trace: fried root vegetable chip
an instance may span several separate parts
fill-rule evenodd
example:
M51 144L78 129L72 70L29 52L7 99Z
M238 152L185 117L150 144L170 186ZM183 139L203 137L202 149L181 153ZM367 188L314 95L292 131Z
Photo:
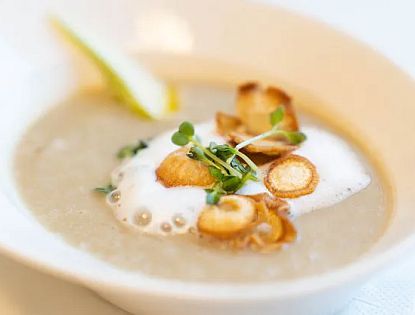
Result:
M248 226L244 233L239 234L232 238L226 239L226 243L223 248L228 248L238 250L249 248L255 251L266 253L278 250L285 244L295 241L297 234L296 229L289 219L287 214L289 209L287 202L281 199L277 198L265 193L247 196L255 202L256 218L254 222Z
M229 239L249 228L256 218L256 213L255 202L249 198L237 195L230 195L222 197L217 205L206 205L199 216L197 224L199 231L205 234L222 239Z
M318 184L319 178L316 168L308 159L298 155L288 155L273 162L269 168L268 172L264 180L265 185L267 188L274 196L282 198L295 198L312 193Z
M157 179L166 187L187 186L192 186L209 187L214 184L215 180L213 176L210 173L207 166L201 162L191 159L187 156L188 148L181 148L169 154L162 162L156 170Z
M246 196L250 198L253 200L258 203L263 202L264 202L268 209L277 213L287 215L289 211L289 205L285 200L269 195L271 194L265 193L258 193L260 194L250 195Z
M296 238L296 229L288 218L286 209L284 203L287 203L279 199L282 203L280 204L279 208L270 208L269 203L264 200L257 203L258 217L259 221L269 225L271 228L270 232L264 235L262 231L262 236L266 243L288 243L294 241Z
M216 125L218 133L225 136L229 134L231 132L237 130L237 128L241 126L241 120L235 116L221 112L217 112L215 117Z
M298 124L295 112L290 97L281 90L275 87L267 87L265 90L256 83L248 83L239 87L236 104L237 108L238 117L246 128L246 131L250 134L257 135L271 129L270 114L280 106L283 106L285 111L284 119L280 124L281 129L289 131L298 131Z
M244 150L249 153L261 153L270 156L280 156L285 155L297 149L298 146L290 144L283 140L271 139L263 139L254 142L244 147ZM238 144L243 142L253 137L248 134L241 132L231 132L228 136L229 140L234 143Z

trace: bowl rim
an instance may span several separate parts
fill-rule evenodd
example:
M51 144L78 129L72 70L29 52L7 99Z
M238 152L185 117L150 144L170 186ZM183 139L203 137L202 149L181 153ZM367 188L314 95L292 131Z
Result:
M61 267L52 266L41 258L26 255L0 243L0 253L6 255L16 261L32 268L71 282L85 285L98 289L117 289L129 293L176 298L183 298L195 300L212 300L232 302L236 300L240 302L256 300L286 299L320 292L343 286L349 283L364 281L374 273L381 270L389 263L396 261L411 249L415 248L415 235L410 235L394 246L369 258L365 257L358 259L347 265L324 273L286 281L275 282L233 284L228 282L219 282L207 283L152 277L146 278L139 282L123 281L113 281L103 278L94 276L76 269L66 270Z

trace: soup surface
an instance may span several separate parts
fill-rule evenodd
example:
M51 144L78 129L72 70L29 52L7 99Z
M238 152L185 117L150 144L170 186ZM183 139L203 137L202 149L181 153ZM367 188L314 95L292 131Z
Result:
M142 234L129 230L115 219L103 196L92 190L96 187L109 182L109 174L119 163L115 156L119 148L136 140L149 138L164 130L174 128L184 119L199 122L211 118L217 110L233 111L234 103L233 90L188 84L181 86L180 93L182 109L178 114L163 122L153 122L140 120L109 96L101 92L84 92L53 108L31 126L24 135L16 150L15 165L16 181L23 200L34 215L46 228L62 237L71 244L121 268L147 273L158 277L188 280L245 282L290 279L323 272L351 262L369 250L383 232L389 216L385 203L380 181L374 170L368 166L372 179L371 184L365 189L342 202L331 207L314 211L294 219L299 235L298 241L279 251L269 254L253 253L249 251L233 252L209 247L200 243L194 236L188 235L161 238ZM325 127L321 123L308 117L300 117L304 120Z

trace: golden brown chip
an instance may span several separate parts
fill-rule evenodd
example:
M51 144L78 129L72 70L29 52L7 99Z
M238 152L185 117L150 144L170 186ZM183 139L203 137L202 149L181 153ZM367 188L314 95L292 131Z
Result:
M211 233L209 234L215 237L209 241L224 249L241 250L249 248L257 252L266 253L280 249L282 245L292 242L296 239L297 232L294 226L288 218L287 213L288 204L284 200L277 198L265 193L260 194L245 196L244 197L251 199L254 203L256 213L254 221L246 226L241 232L231 235L225 238L219 238Z
M256 83L248 83L239 87L237 99L237 109L238 117L246 128L247 133L255 135L260 134L271 129L270 114L280 106L283 106L285 110L284 118L280 125L282 129L290 131L298 131L298 124L296 116L290 97L281 90L275 87L269 87L264 89Z
M249 158L259 167L264 166L274 161L276 157L271 155L267 155L262 153L249 153ZM245 151L246 153L246 150Z
M297 231L295 227L291 221L287 216L283 215L280 216L283 225L284 231L284 233L281 239L280 238L280 242L285 243L290 243L296 240L297 236Z
M266 194L259 194L252 196L248 196L252 199L256 201L255 205L257 212L257 218L249 233L245 233L229 241L227 245L233 249L243 249L248 247L257 252L266 253L278 250L282 247L282 245L290 243L296 240L297 234L295 227L288 218L286 214L286 202L278 198L275 198ZM269 204L275 206L274 202L278 202L280 204L275 208L270 208Z
M307 159L298 155L288 155L288 156L278 159L271 164L264 182L266 187L274 196L282 198L295 198L312 193L315 189L319 181L319 177L315 166Z
M258 193L260 194L250 195L246 196L252 199L257 203L264 202L268 209L275 212L275 213L282 214L287 214L289 210L289 204L284 200L266 193Z
M296 239L297 235L296 230L294 226L288 218L285 211L275 211L269 208L264 200L257 203L258 217L258 221L262 223L259 224L267 224L271 229L266 233L259 231L255 233L263 240L264 246L255 249L263 252L267 252L279 249L281 245L292 242Z
M243 150L250 153L261 153L270 156L280 156L285 155L297 149L299 147L295 145L287 144L284 140L270 139L262 139L246 146ZM240 132L231 132L228 136L229 140L237 144L241 143L253 137L248 134Z
M214 184L215 180L213 176L210 173L207 166L201 162L191 159L187 156L188 148L180 148L167 156L156 170L156 174L159 181L163 183L163 185L167 187L186 186L192 186L209 187Z
M200 232L222 239L229 239L249 228L256 217L255 203L249 198L237 195L231 195L222 197L217 205L206 205L200 214L198 220L197 225Z
M260 232L259 234L266 243L274 243L278 241L284 233L282 221L276 212L270 210L264 201L262 201L257 203L258 217L260 218L261 222L270 226L270 230L268 233Z
M241 123L240 119L235 116L231 115L221 112L217 112L215 117L217 130L219 134L224 135L226 135L233 131L235 131L241 124Z

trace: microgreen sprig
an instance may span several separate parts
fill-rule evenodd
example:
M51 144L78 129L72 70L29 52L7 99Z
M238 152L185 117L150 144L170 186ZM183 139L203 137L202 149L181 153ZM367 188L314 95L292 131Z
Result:
M148 147L148 144L145 142L141 140L136 144L130 145L128 145L123 147L119 150L117 154L117 158L120 159L129 158L134 156L140 151Z
M209 167L209 172L215 179L215 185L211 188L206 190L207 194L206 201L209 204L214 204L218 202L221 196L234 193L238 190L245 184L247 180L257 180L256 172L257 166L248 157L227 144L217 144L213 141L206 147L202 145L195 134L193 125L189 122L183 122L179 127L177 131L173 134L171 139L174 144L181 146L191 145L187 155L189 158L203 162Z
M185 121L186 122L181 123L178 130L173 134L171 139L173 143L179 146L184 146L190 143L192 146L189 157L199 160L217 168L221 170L224 175L229 174L237 177L242 178L243 174L238 170L232 167L230 163L227 163L227 161L222 159L216 154L220 151L213 151L213 147L204 147L200 142L195 135L194 129L193 125L189 122ZM229 146L229 148L234 149Z
M240 150L248 145L260 140L273 136L277 136L278 135L282 136L286 138L290 144L297 145L301 143L306 140L306 136L304 133L297 131L289 131L281 129L281 122L283 121L285 113L284 107L280 106L275 111L270 114L270 120L272 127L270 130L256 136L240 143L235 147L236 150Z
M284 107L278 107L275 111L270 114L270 119L272 128L268 131L242 142L235 147L225 144L218 144L211 142L208 147L203 146L195 134L194 126L188 121L181 123L177 131L172 135L171 139L174 144L181 146L191 145L187 156L192 159L200 161L207 165L210 173L216 180L213 187L205 190L207 194L206 201L209 204L216 204L223 195L232 194L242 188L248 180L258 181L256 174L257 167L253 161L246 155L239 150L254 142L271 136L280 135L284 137L292 144L299 144L307 139L303 132L289 131L281 129L281 123L284 118Z
M100 187L95 188L94 191L97 192L105 194L108 194L117 188L115 186L111 184L107 184L107 185Z

